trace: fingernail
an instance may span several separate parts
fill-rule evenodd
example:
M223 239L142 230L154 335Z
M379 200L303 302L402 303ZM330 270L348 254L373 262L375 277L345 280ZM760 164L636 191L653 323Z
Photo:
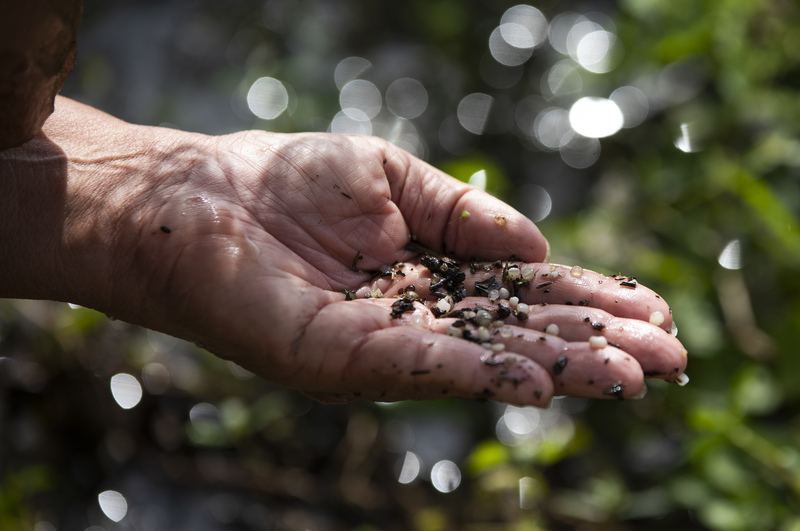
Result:
M673 382L680 386L684 386L688 384L690 380L688 376L684 373L679 374Z
M551 252L551 248L548 240L545 240L546 246L546 253L545 257L543 261L546 263L550 262Z
M648 390L648 386L644 382L640 390L637 394L630 397L630 399L635 400L640 400L644 398L647 394Z

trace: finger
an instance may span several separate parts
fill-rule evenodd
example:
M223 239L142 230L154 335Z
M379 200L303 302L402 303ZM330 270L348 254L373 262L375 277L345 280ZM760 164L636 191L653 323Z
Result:
M685 371L687 363L687 352L681 343L676 338L653 325L639 320L616 317L602 310L591 308L578 308L560 305L532 306L528 318L523 322L526 328L554 333L568 341L588 342L592 337L595 345L607 344L618 348L630 354L639 362L646 377L672 380Z
M396 147L387 143L382 145L384 149L384 168L391 187L392 200L398 205L412 232L421 243L439 251L463 257L477 256L492 259L514 255L528 261L545 261L550 251L547 242L535 224L520 213L496 198L474 187L461 182Z
M414 311L404 317L405 321L392 318L388 299L339 302L323 309L307 327L303 337L297 346L296 356L302 365L294 377L279 383L297 388L318 399L330 402L342 402L363 399L390 401L409 399L436 399L451 396L494 400L523 405L546 406L552 397L553 383L547 371L526 357L501 353L502 364L486 365L480 360L487 350L479 345L437 333L426 327L436 321L420 303L414 304L423 320L419 327L408 325Z
M608 276L576 266L572 267L538 263L501 262L492 265L478 264L466 271L465 285L470 295L481 289L469 289L477 284L484 285L493 278L509 291L510 296L516 295L523 302L529 304L554 304L600 308L615 316L644 320L669 331L672 324L671 310L665 300L632 277Z
M590 398L631 398L640 396L644 383L642 368L628 353L614 347L592 348L588 342L569 342L562 338L533 330L506 325L486 327L482 330L470 322L448 318L433 321L431 328L436 331L457 336L460 329L469 340L480 341L490 354L484 356L484 363L491 365L502 362L490 353L497 352L496 346L501 344L505 347L501 352L508 350L527 357L546 369L552 377L556 394Z
M460 284L468 295L489 295L493 291L505 291L504 297L517 296L521 302L531 305L544 303L601 308L613 315L649 322L666 330L670 329L673 323L670 308L663 298L631 277L609 276L581 268L538 263L507 262L498 260L492 263L487 262L457 263L465 278ZM368 287L357 293L362 297L378 288L383 295L392 296L402 293L411 287L423 298L429 299L434 298L430 289L433 277L431 271L418 263L406 262L388 267L387 271L376 277Z
M495 322L494 329L498 329L497 322L538 331L550 337L555 335L568 342L589 342L592 337L595 348L609 345L622 350L636 359L647 377L673 380L685 371L687 360L687 352L676 338L656 326L638 320L615 317L600 309L558 305L533 305L525 312L514 310L505 302L492 303L484 298L470 297L454 305L449 315L464 316L469 309L477 314L467 320L473 324L490 326Z

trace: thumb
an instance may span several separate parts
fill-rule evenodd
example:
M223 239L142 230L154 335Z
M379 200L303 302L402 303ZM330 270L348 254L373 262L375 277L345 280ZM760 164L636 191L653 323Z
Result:
M451 253L462 258L479 258L490 259L507 258L512 255L524 261L547 261L549 257L549 244L533 222L507 204L479 189L461 182L393 145L386 144L384 169L391 188L392 199L398 206L413 234L421 244L442 252Z

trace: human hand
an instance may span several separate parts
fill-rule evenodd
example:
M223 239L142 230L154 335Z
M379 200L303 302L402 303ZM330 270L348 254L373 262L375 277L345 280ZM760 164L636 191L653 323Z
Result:
M545 281L547 243L533 224L502 202L439 171L379 139L318 134L288 135L252 132L214 138L161 129L131 126L60 98L67 123L84 123L95 141L89 150L67 130L53 127L50 135L69 155L66 219L60 261L74 280L55 296L95 308L122 319L193 341L267 379L326 401L428 399L452 396L487 398L518 404L546 405L554 394L599 397L632 397L642 390L644 374L673 380L686 366L685 352L676 338L647 322L656 311L664 315L663 329L672 325L667 305L651 291L586 271L579 277L560 267ZM429 308L436 299L429 291L431 272L421 265L419 252L407 248L413 236L420 245L454 257L496 260L516 256L520 268L538 272L529 288L519 287L520 302L532 305L527 321L510 314L502 327L491 328L493 344L505 344L504 352L447 334L458 314L435 318ZM345 289L363 294L378 288L391 297L412 285L425 302L411 302L411 311L393 313L394 297L346 300ZM372 278L376 270L401 262L406 276ZM471 294L474 283L492 274L465 267L467 293ZM460 301L459 306L493 308L487 297ZM600 334L617 346L593 347L588 339ZM550 323L560 326L559 337L541 333ZM465 323L476 335L478 326Z

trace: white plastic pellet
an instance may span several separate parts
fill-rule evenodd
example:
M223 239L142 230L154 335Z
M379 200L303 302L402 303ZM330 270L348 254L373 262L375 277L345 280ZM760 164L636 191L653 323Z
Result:
M454 337L462 338L463 336L463 330L460 328L452 326L449 326L446 331L447 335Z
M494 352L501 352L505 350L505 344L501 343L495 343L491 347Z
M531 268L527 267L529 268L523 268L521 271L521 275L523 280L528 281L532 280L534 278L535 274L535 270Z
M477 324L483 327L488 326L493 320L491 314L485 310L477 310L476 318Z
M583 268L580 266L576 265L571 268L570 273L572 277L578 278L582 277L583 273Z
M411 319L411 325L420 328L427 328L423 315L419 314L414 314Z
M519 298L515 296L509 298L509 304L511 307L512 308L517 308L517 307L519 303Z
M507 271L507 277L511 280L516 280L520 278L521 274L519 268L514 267L516 268L509 268Z
M490 290L487 295L490 301L493 302L497 300L500 296L499 290Z
M487 341L491 339L491 335L489 331L486 327L482 326L480 326L477 330L477 336L480 341Z
M555 324L551 324L546 327L545 332L546 334L551 335L558 336L560 331L559 326Z
M603 336L591 336L589 339L589 344L592 349L601 349L607 347L608 343L607 339Z
M654 311L656 312L651 313L649 317L649 322L656 326L660 326L665 322L665 317L663 313L659 311Z
M519 303L516 308L517 312L526 314L529 313L529 307L527 304L523 303Z
M509 298L510 294L507 288L501 288L497 291L499 291L499 298L504 300Z
M500 331L499 335L504 338L511 338L514 332L510 327L503 327Z
M676 379L675 383L680 386L684 386L688 384L690 380L688 376L684 373L681 373Z

